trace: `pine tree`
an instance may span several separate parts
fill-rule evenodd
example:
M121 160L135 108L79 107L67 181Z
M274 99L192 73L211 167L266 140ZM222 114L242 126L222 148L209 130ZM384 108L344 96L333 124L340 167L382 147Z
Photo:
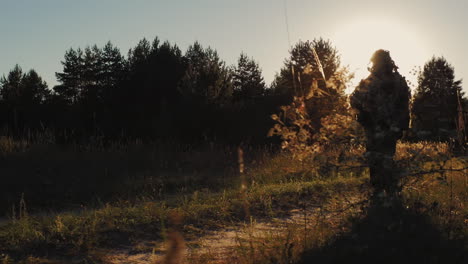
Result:
M101 70L99 74L99 79L102 86L109 88L115 88L122 80L125 74L126 69L125 68L125 58L121 55L120 50L109 41L102 49L101 54Z
M83 62L83 74L81 80L82 85L83 85L79 95L81 101L85 104L93 104L89 107L94 109L98 104L102 102L102 89L100 76L103 69L102 61L101 56L102 52L95 44L91 47L86 47L84 51Z
M179 96L178 85L185 73L186 64L181 51L178 47L168 42L161 43L156 37L152 43L145 39L141 40L134 49L130 49L128 57L128 75L120 92L119 108L126 109L121 114L126 123L135 133L155 136L156 134L165 133L165 128L169 126L171 107L175 107L175 103ZM165 123L160 122L164 119Z
M23 72L20 66L19 65L15 65L15 66L9 73L7 77L3 76L1 80L0 81L0 94L3 101L12 102L17 101L20 96L21 92L21 86L22 80L24 76Z
M141 40L140 40L136 47L132 49L129 50L128 55L128 65L131 71L134 72L143 64L148 61L148 58L151 53L155 48L159 42L160 41L156 38L153 43L153 47L151 47L151 45L149 41L145 38Z
M426 139L446 140L456 135L456 125L458 114L458 104L459 96L463 96L461 85L461 80L455 81L454 68L442 57L432 57L424 66L418 77L418 85L413 98L412 113L412 130L420 137Z
M64 60L61 62L63 66L63 72L59 73L56 73L56 78L61 84L54 87L53 89L58 96L65 101L70 104L77 102L84 85L83 81L84 75L84 64L83 51L79 48L75 51L72 47L64 54Z
M233 73L233 77L234 95L239 99L245 99L257 97L263 95L265 91L265 84L260 67L254 60L250 58L245 54L241 52L240 58L239 56L237 67L234 68Z
M197 42L189 47L185 55L188 63L188 68L182 81L180 87L182 94L195 100L208 103L222 104L231 98L233 93L232 74L230 70L220 58L217 52L209 47L205 49Z
M22 95L23 101L28 105L36 106L39 105L44 104L50 95L50 90L49 90L46 82L42 80L42 79L36 71L32 69L27 73L23 76L22 83Z
M1 102L5 110L3 119L16 130L20 128L30 127L38 124L41 118L40 113L43 105L50 94L47 85L37 73L36 71L32 70L24 74L20 66L16 65L9 73L8 76L0 79L0 88Z

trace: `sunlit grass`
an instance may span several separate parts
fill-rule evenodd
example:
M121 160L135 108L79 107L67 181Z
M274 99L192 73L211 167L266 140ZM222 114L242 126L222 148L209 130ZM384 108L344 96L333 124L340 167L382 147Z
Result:
M340 178L342 179L322 180L307 182L297 181L288 183L259 185L249 188L246 197L241 196L238 189L230 189L221 193L201 192L196 192L165 201L150 201L137 204L109 204L100 209L83 211L78 213L64 213L50 216L38 217L30 216L18 219L0 228L0 241L6 252L12 255L35 254L44 254L51 246L65 254L78 254L99 246L112 244L126 243L133 238L145 237L151 234L152 239L164 239L169 213L175 211L184 219L185 227L188 235L198 236L209 229L220 228L233 222L246 220L245 207L247 203L250 215L261 217L269 217L278 216L286 213L285 208L290 208L297 204L303 199L316 199L318 203L331 197L336 193L345 192L361 184L364 178Z
M198 168L214 186L209 188L192 180L181 183L181 178L160 178L157 183L147 178L136 181L130 181L125 185L138 189L142 186L149 186L154 190L141 193L136 200L123 198L68 212L44 214L29 214L20 206L16 206L16 213L8 224L0 227L1 260L5 263L15 263L21 260L31 263L54 260L59 263L71 255L94 261L106 259L99 249L130 245L135 241L143 239L164 241L170 239L171 220L169 216L175 213L183 219L180 231L186 241L191 241L213 230L220 230L235 223L248 223L254 219L269 219L288 215L289 210L303 206L304 202L324 205L348 193L367 191L368 170L362 162L363 145L333 147L307 161L299 161L284 153L273 154L265 150L258 151L246 148L245 180L247 188L245 192L241 191L241 181L236 169L236 149L216 146L209 146L199 149L185 149L184 156L173 156L177 161L168 162L161 165L176 171L173 175L187 171L187 164L202 164L208 171ZM410 174L405 182L403 196L407 206L412 210L430 216L434 224L450 239L460 239L467 236L466 220L467 182L466 170L467 162L465 158L453 158L446 143L421 142L417 143L398 143L396 157L399 164L412 166L406 171ZM239 263L267 263L273 259L277 262L294 261L299 259L305 250L323 247L339 234L347 231L353 220L345 213L340 216L339 224L321 220L304 235L303 226L291 226L281 232L263 234L254 232L251 238L254 242L243 239L238 240L238 248L231 257ZM210 263L210 255L192 255L194 263ZM225 166L218 164L227 157L231 159L224 164L231 167L215 173L210 168ZM20 152L31 156L27 147ZM15 145L14 141L6 141L5 146ZM126 150L121 145L120 150L124 155L131 147ZM183 187L169 189L169 185ZM9 153L19 153L11 148ZM110 150L102 154L116 153ZM165 188L162 192L157 188Z

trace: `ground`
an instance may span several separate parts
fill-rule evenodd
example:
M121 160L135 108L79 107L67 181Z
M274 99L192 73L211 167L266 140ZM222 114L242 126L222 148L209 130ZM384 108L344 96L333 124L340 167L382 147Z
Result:
M137 199L118 199L70 210L57 209L54 213L28 212L28 200L21 200L15 207L15 214L10 214L0 227L0 259L5 263L311 263L340 263L358 258L364 263L376 261L394 263L461 263L466 254L468 213L465 205L467 200L467 158L453 156L443 144L422 143L412 144L399 144L396 159L402 170L404 189L400 203L390 209L375 207L369 200L368 171L356 157L363 148L337 153L336 149L308 161L296 161L285 153L266 154L263 150L246 157L246 173L235 172L235 164L229 172L215 178L203 179L204 172L197 167L197 183L192 179L184 179L187 184L181 188L172 187L165 191L155 188L153 195L146 195ZM162 183L178 186L174 178ZM223 157L235 156L235 151L223 149L230 154ZM210 147L205 153L216 153L216 148ZM213 165L205 168L214 172ZM147 177L151 184L156 181ZM210 189L214 182L219 183Z

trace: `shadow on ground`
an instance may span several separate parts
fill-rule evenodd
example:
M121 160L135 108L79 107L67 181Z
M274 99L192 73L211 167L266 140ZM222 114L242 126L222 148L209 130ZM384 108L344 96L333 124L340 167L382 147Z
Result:
M392 208L383 208L379 206L370 206L367 210L367 216L355 222L350 232L339 237L323 248L307 252L300 263L413 263L464 263L468 257L467 239L448 240L447 236L430 223L428 216L416 213L410 209L405 208L400 202L396 202Z

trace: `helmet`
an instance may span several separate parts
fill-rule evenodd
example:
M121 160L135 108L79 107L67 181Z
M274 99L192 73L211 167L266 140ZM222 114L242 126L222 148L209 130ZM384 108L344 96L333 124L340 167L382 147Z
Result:
M371 68L368 70L372 73L377 73L375 74L382 73L386 74L390 73L397 72L398 68L390 56L390 52L386 50L380 49L376 51L375 51L371 58L371 61L373 64Z

